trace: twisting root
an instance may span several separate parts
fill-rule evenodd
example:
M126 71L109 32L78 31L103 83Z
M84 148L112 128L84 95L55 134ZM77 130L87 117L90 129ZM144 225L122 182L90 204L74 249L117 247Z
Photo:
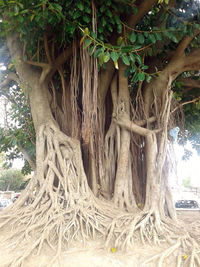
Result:
M167 240L172 243L170 248L165 251L160 255L156 255L147 262L158 260L159 267L162 267L165 260L173 254L177 252L177 266L199 266L200 259L199 256L200 250L198 245L183 228L179 228L174 224L165 219L161 219L158 212L153 209L147 212L141 212L136 214L124 212L117 209L109 202L103 201L94 197L88 186L82 163L81 151L78 141L72 139L63 134L54 124L42 126L37 137L37 170L35 175L20 198L11 206L4 210L1 214L0 229L4 229L8 225L10 230L6 240L9 240L9 246L11 250L20 244L21 251L15 258L11 258L6 266L16 267L21 266L26 259L34 252L40 253L45 243L55 251L55 255L51 262L47 264L50 266L59 258L61 251L66 250L70 243L76 240L82 240L83 244L89 239L99 237L106 237L106 246L114 242L115 247L119 247L123 249L134 245L135 240L141 240L145 244L146 242L159 244ZM184 237L178 239L181 233ZM187 257L183 258L185 254Z
M27 250L10 262L10 266L19 267L23 262L36 248L39 254L44 243L48 244L52 248L57 252L51 264L59 257L60 253L68 244L74 240L83 240L83 244L88 238L95 238L98 234L103 236L106 231L106 227L111 221L113 217L117 216L118 211L111 208L109 205L94 198L88 186L82 164L80 147L78 142L66 136L53 125L47 125L41 128L37 137L37 170L35 176L18 201L7 209L1 215L1 221L0 228L4 227L10 222L12 229L6 239L15 240L10 243L10 247L19 244L27 244ZM30 247L29 240L35 240Z

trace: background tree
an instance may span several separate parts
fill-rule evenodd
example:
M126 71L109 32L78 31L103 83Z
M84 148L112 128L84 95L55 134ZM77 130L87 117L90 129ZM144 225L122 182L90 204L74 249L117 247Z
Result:
M30 171L35 169L35 133L33 123L31 116L29 104L27 98L19 87L20 86L12 86L1 91L2 98L6 100L8 104L3 116L6 118L6 123L4 123L0 129L0 150L6 154L5 168L11 168L13 160L17 158L24 159L24 165L22 169L23 173L30 173Z
M106 239L106 245L113 241L115 246L123 248L134 244L135 238L140 238L143 243L148 242L160 243L160 237L165 236L173 245L157 259L161 267L166 257L172 254L177 255L177 267L182 265L180 252L193 255L189 259L191 264L199 261L197 244L185 230L177 223L168 183L168 176L170 165L168 131L180 122L182 117L180 110L183 105L182 99L188 100L184 91L189 81L193 83L192 88L199 88L198 72L200 67L199 32L199 1L139 1L88 1L36 1L1 1L2 24L1 22L2 46L6 52L5 42L9 51L4 62L8 66L1 84L1 90L6 90L16 83L15 91L20 87L29 100L36 136L36 168L35 175L18 201L1 214L2 227L11 222L17 227L10 237L15 237L16 242L23 241L28 246L14 259L10 258L11 264L18 267L36 247L40 251L44 242L57 249L54 261L70 241L81 239L85 240L100 235ZM195 90L195 99L189 100L196 103L199 99L198 90ZM26 236L32 236L33 242L29 242Z
M7 191L18 191L24 189L23 185L24 183L24 177L20 171L18 170L12 169L8 169L10 170L5 170L1 173L0 178L0 190Z
M184 179L182 183L183 183L183 186L187 188L190 187L191 187L191 179L192 178L188 177Z

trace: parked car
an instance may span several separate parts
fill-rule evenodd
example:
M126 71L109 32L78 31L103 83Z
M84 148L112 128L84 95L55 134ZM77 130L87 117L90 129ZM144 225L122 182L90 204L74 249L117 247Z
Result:
M175 207L178 208L183 208L192 209L199 208L199 206L197 202L198 201L192 200L179 200L175 203Z
M8 199L4 198L0 198L0 210L2 210L11 204L12 204L12 201Z

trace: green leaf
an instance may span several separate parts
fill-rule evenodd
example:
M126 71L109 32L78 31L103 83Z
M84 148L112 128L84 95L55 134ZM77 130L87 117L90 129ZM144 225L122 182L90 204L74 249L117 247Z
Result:
M103 59L103 54L101 53L98 57L98 61L100 65L101 66L102 66L104 62Z
M86 15L83 16L83 21L87 23L89 23L91 19L89 19L91 18Z
M91 46L89 45L93 42L92 41L91 39L87 39L85 40L84 49L85 49L89 46Z
M118 33L122 33L122 26L123 25L119 24L117 26L117 31Z
M121 45L123 42L123 37L121 36L119 36L117 40L117 45Z
M127 46L123 46L121 49L122 53L131 52L133 50L133 46L131 45Z
M32 14L30 18L30 21L34 21L33 20L35 16L35 14Z
M119 16L116 16L114 17L116 24L121 25L120 19Z
M134 43L135 42L137 37L135 33L133 33L135 32L131 33L130 37L129 37L131 42Z
M138 42L141 44L143 44L145 40L144 36L142 35L144 34L139 34L138 37Z
M132 49L133 47L133 50L139 50L137 49L141 48L141 44L139 45L133 45Z
M108 52L104 53L103 58L104 63L106 63L110 60L110 56L111 57L109 52L107 51Z
M135 74L133 76L132 80L134 83L138 82L138 73L136 71Z
M62 6L56 3L54 3L51 5L55 8L54 9L60 12L62 11Z
M137 69L136 65L132 65L130 71L132 73L134 73Z
M73 19L75 19L79 18L82 14L80 10L77 10L73 15Z
M105 11L106 7L107 6L103 5L100 7L100 12L103 13Z
M154 35L155 34L149 34L148 40L149 39L154 45L156 43L156 39Z
M89 51L90 56L92 56L95 50L96 46L92 46Z
M97 38L97 37L95 33L91 31L91 37L95 39Z
M141 65L142 64L142 60L140 56L139 55L135 55L136 61Z
M106 15L107 16L111 18L112 16L112 14L110 10L108 8L105 13Z
M138 75L139 82L140 81L144 81L145 79L145 73L144 72L140 72Z
M95 59L96 58L100 56L103 52L103 50L104 49L100 48L96 50L94 54Z
M152 77L148 74L146 76L146 81L149 83L151 81Z
M102 17L101 22L102 26L104 27L106 24L107 23L104 17Z
M84 10L84 6L82 2L78 2L77 5L77 6L79 9L79 10L83 11Z
M142 65L141 68L143 70L145 70L149 68L147 65Z
M173 34L171 40L176 43L178 43L179 42L176 36L174 35Z
M130 53L129 56L130 60L134 63L135 62L135 58L133 53Z
M155 36L158 41L161 41L162 40L162 36L161 33L155 33Z
M21 22L21 24L24 20L23 16L19 15L18 18L19 22Z
M0 6L4 6L5 5L3 0L0 0Z
M124 64L126 65L130 65L129 57L126 55L122 55L121 57Z
M119 58L119 54L118 53L113 51L113 53L112 51L110 55L112 59L115 63Z

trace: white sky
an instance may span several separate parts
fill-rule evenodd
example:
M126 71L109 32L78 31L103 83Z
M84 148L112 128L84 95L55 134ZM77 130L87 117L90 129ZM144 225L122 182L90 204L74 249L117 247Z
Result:
M190 142L186 142L188 143L184 147L192 152L192 155L190 159L188 160L182 160L182 157L184 153L184 149L183 146L181 146L175 145L176 155L177 153L178 167L178 174L179 182L181 183L182 180L189 177L191 180L191 186L196 187L200 187L200 155L199 157L195 149L193 149L191 144Z

